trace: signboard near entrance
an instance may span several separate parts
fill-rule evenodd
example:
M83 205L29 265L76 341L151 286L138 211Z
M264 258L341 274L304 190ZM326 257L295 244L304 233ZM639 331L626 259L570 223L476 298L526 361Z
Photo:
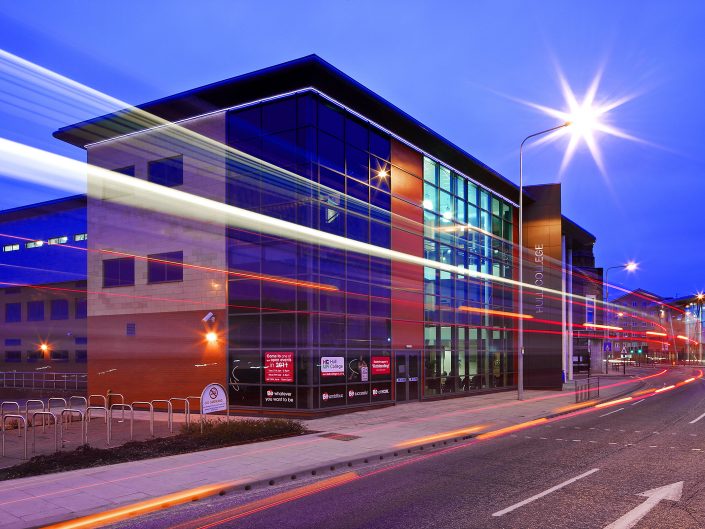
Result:
M264 377L266 383L294 383L294 352L264 352Z
M390 357L371 356L371 375L389 375L391 371L391 361Z
M345 371L345 364L344 357L340 356L341 357L321 357L321 377L328 377L343 376Z
M201 394L200 401L200 406L201 414L207 414L226 410L228 402L225 390L222 385L215 383L211 383L204 388Z

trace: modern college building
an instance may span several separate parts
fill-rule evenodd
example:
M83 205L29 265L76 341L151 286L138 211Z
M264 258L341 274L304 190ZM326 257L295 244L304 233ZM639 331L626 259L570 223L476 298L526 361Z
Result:
M347 246L280 237L273 233L225 225L218 219L150 209L138 192L105 186L89 177L87 207L88 376L90 393L120 392L130 401L199 394L205 384L218 381L229 388L232 406L240 409L322 411L507 389L516 386L518 189L516 185L315 55L59 129L54 136L86 150L89 164L179 191L385 250L370 253ZM556 291L527 297L526 387L559 389L573 362L573 346L563 339L573 321L570 307L572 255L583 259L586 268L594 267L593 236L560 214L560 185L532 187L525 191L527 241L535 264L540 254L542 270L528 268L533 283ZM394 251L455 267L420 266L397 260Z

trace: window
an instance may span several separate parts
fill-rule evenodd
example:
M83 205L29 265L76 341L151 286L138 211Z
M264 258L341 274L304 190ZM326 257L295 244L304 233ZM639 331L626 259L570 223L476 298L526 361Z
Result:
M129 336L136 336L136 323L127 323L126 326L126 335Z
M169 252L165 253L148 255L148 283L159 283L166 282L183 281L183 251ZM171 263L179 263L177 264L169 264Z
M595 324L596 300L596 295L586 295L586 314L585 323Z
M74 235L74 241L77 242L83 241L87 241L87 233L81 233L83 234L78 234Z
M88 341L87 337L75 337L75 344L78 345L85 345L89 342Z
M58 299L54 300L51 300L50 307L50 320L64 320L68 319L69 308L68 307L68 300L62 299Z
M27 303L27 321L44 321L44 301L31 301Z
M134 177L135 175L135 165L130 165L132 166L128 166L120 168L112 169L112 172L118 173L124 175Z
M5 346L16 346L21 345L21 339L17 338L6 338L4 341Z
M76 350L75 353L75 362L78 363L86 363L87 361L87 350Z
M148 181L168 187L175 187L183 184L183 157L180 155L174 157L166 158L150 162L148 168Z
M134 269L135 263L134 258L130 257L126 258L109 259L103 261L103 285L105 288L122 286L134 286L135 271Z
M5 351L5 362L21 362L21 351L14 350L12 351Z
M25 247L28 249L38 248L43 246L45 241L39 240L35 241L26 242Z
M20 249L20 245L18 244L10 244L8 245L4 245L3 248L3 252L8 252L17 251Z
M68 362L69 358L69 354L68 351L64 350L52 350L50 354L50 358L52 361L63 362Z
M75 299L75 319L87 319L87 299Z
M40 350L34 350L32 351L27 351L27 362L36 362L43 359L43 352Z
M51 238L48 240L48 244L66 244L68 241L68 236L62 236L60 237Z
M5 307L5 322L21 322L21 303L7 303Z

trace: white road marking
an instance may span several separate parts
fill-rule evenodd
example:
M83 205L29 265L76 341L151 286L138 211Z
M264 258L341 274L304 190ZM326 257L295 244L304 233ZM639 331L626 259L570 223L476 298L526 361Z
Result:
M612 414L616 413L625 409L626 408L622 408L615 410L599 416L601 419L601 417L605 417ZM608 431L610 430L605 430Z
M636 402L632 403L631 406L633 406L641 403L645 401L645 399L641 399Z
M690 424L693 424L699 421L705 417L705 413L703 413L703 414L699 416L695 419L692 421L690 421Z
M542 492L504 509L496 512L491 515L494 517L498 517L513 511L534 501L550 494L560 489L592 474L600 470L597 467L582 474L561 483Z
M630 511L614 522L605 527L604 529L629 529L633 527L653 509L657 505L664 500L679 501L682 495L683 481L652 489L638 495L648 498L643 503Z

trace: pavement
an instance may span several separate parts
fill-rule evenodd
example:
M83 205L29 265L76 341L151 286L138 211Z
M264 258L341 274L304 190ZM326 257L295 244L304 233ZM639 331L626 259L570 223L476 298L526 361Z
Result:
M270 481L277 482L318 469L344 465L424 445L429 449L442 443L461 441L478 432L499 431L533 420L565 412L576 403L573 392L527 391L525 401L517 402L515 391L429 402L419 402L306 421L307 428L317 432L303 436L153 459L0 482L0 528L20 528L42 526L213 484L228 483L231 489L242 490L251 485ZM665 384L659 370L632 368L628 377L613 375L602 378L600 399L613 399L646 386L659 387Z

